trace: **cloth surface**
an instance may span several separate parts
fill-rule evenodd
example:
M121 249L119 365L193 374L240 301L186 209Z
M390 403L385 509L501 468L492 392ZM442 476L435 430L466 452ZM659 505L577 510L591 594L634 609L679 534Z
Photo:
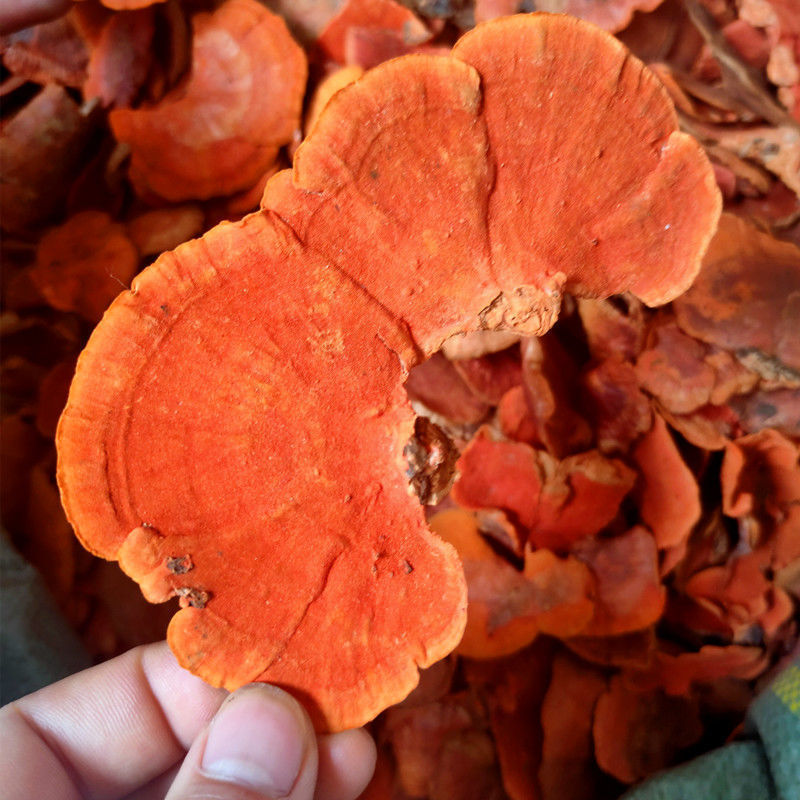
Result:
M800 657L778 675L779 676L753 702L748 712L746 731L753 738L730 744L681 766L657 775L625 794L621 800L800 800Z
M0 706L91 665L90 658L78 637L67 624L45 586L38 572L14 549L5 532L0 532Z

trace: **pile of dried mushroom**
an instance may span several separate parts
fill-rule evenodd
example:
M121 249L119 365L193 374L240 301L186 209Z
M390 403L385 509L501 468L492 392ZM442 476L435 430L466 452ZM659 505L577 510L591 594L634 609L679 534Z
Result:
M611 798L655 771L722 743L736 731L756 687L796 645L800 569L800 17L790 0L539 3L538 8L565 14L504 16L528 8L518 2L398 3L393 0L321 2L120 2L85 0L61 19L4 37L3 202L3 522L97 658L161 636L176 606L146 606L113 561L155 602L180 600L167 635L180 662L216 686L270 680L298 694L321 731L371 723L382 753L368 798Z

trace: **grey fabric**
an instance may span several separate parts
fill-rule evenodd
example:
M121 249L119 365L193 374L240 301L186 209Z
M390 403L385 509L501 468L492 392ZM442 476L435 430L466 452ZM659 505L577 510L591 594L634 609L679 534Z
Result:
M16 551L3 530L0 534L0 704L5 704L91 665L90 659L79 638L67 624L47 590L38 572Z

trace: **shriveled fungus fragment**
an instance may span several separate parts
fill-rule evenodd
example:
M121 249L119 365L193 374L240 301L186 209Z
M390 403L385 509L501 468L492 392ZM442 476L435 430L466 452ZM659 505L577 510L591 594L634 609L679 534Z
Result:
M738 352L756 349L768 357L775 358L793 370L800 370L800 348L797 330L800 323L800 249L789 243L778 241L740 218L725 214L704 260L703 268L689 292L675 303L675 313L680 326L692 335L707 342Z
M365 64L353 58L354 40L361 32L367 31L374 36L387 36L396 42L397 49L390 55L403 55L402 47L409 48L429 40L432 34L421 20L410 10L396 0L345 0L337 14L331 19L317 40L316 45L324 57L343 65L356 63L363 67L373 67L378 62Z
M114 559L156 599L185 592L190 605L174 617L167 636L180 661L211 683L232 688L255 679L278 683L302 697L320 728L339 729L359 725L408 693L417 682L417 669L442 657L458 643L464 624L465 590L456 552L430 535L417 501L408 495L401 454L414 422L401 384L413 350L404 334L360 289L296 244L291 234L262 214L225 226L158 259L112 307L84 352L59 431L60 477L65 507L87 548ZM185 574L170 572L167 559L189 553L194 568Z
M42 237L37 252L36 264L30 276L50 306L60 310L77 312L90 321L97 322L110 303L129 283L138 268L139 258L137 250L127 235L124 226L113 221L104 211L86 211L73 216L62 225L52 229Z
M703 732L697 701L687 698L669 696L658 690L641 692L627 685L624 676L616 675L610 680L608 689L599 697L594 718L593 731L596 759L601 768L623 782L630 784L671 765L679 751L697 741Z
M515 442L495 441L488 428L484 427L478 431L462 454L457 464L459 475L453 488L453 497L461 505L469 509L498 508L510 513L522 525L529 528L535 523L538 514L539 496L544 479L537 452L527 444Z
M552 640L541 638L524 650L505 659L466 663L466 674L468 682L485 696L489 712L489 720L501 770L504 789L511 800L539 800L540 796L536 775L541 761L543 734L540 718L542 705L548 686L554 649Z
M720 476L722 491L723 512L732 517L749 518L767 525L764 544L770 548L773 568L779 569L800 556L800 449L790 440L769 428L758 433L738 439L726 448Z
M621 502L632 488L636 479L635 473L620 460L606 458L595 449L558 461L543 452L539 452L539 462L546 477L539 498L536 518L531 526L530 539L532 544L557 550L567 550L574 543L603 530L617 515Z
M606 688L606 679L602 672L561 652L553 662L552 675L541 710L541 723L544 735L541 764L538 773L542 800L580 800L595 796L602 776L594 765L592 731L595 704Z
M768 663L768 657L761 648L736 645L723 647L712 645L702 646L697 652L686 652L675 654L664 652L657 652L653 666L649 669L638 673L630 672L629 679L636 685L643 689L661 687L668 695L687 696L693 684L709 683L724 677L734 677L746 679L753 679L763 672Z
M84 96L88 101L97 97L104 106L125 107L133 102L144 83L150 69L155 28L152 10L148 8L113 14L103 27L98 40L93 46L88 66L87 79L83 87Z
M575 554L589 566L597 581L595 616L581 633L590 636L602 636L622 634L646 628L661 617L667 593L659 580L656 545L652 535L643 527L637 526L625 534L608 539L593 538L582 541L575 548Z
M305 54L291 38L283 21L253 0L228 0L213 13L198 13L193 20L194 33L191 71L184 82L151 107L113 110L109 119L116 138L130 146L132 154L130 177L138 192L150 192L172 201L225 195L251 187L272 164L280 147L290 141L299 124L306 77Z
M701 515L700 491L696 479L683 460L664 421L659 415L655 415L652 430L642 438L633 451L633 457L639 467L642 477L640 491L640 511L642 521L650 528L660 549L671 547L685 542Z
M50 83L13 117L4 123L0 137L0 159L3 165L2 188L0 195L0 217L4 231L19 232L46 221L58 211L66 199L70 184L80 171L80 160L89 141L95 120L85 114L62 87Z
M592 420L598 447L604 453L624 453L628 451L632 443L651 427L653 414L648 399L640 390L635 370L631 363L614 358L609 358L583 375L583 385L590 403Z
M520 573L493 550L481 536L475 518L462 509L443 511L431 520L431 528L456 548L463 565L468 589L467 627L457 651L462 655L475 658L495 658L515 652L530 643L539 632L560 636L570 636L581 632L593 615L594 605L591 599L594 589L592 576L585 565L573 557L562 559L545 549L526 553L524 571Z

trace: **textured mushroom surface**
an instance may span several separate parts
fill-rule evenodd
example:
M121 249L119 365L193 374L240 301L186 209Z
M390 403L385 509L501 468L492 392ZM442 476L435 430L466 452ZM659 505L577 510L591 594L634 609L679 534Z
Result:
M428 531L419 502L409 497L401 456L414 422L402 385L410 343L398 326L360 289L299 247L289 232L273 226L268 215L254 215L243 224L225 225L161 258L116 302L84 352L59 433L61 482L65 507L84 544L100 556L117 559L152 602L178 595L186 604L169 625L168 640L182 663L212 683L232 688L259 679L284 685L302 696L319 726L334 729L356 726L406 695L417 682L417 669L441 658L457 644L463 629L464 583L456 554Z
M483 328L542 333L556 320L563 288L590 295L631 290L647 303L664 302L691 282L717 219L719 202L710 167L694 141L678 133L669 101L654 79L609 36L577 20L533 14L487 24L464 38L451 57L408 56L380 66L333 97L297 154L293 170L277 174L265 189L264 210L163 255L112 305L83 354L59 430L59 480L67 514L88 549L119 562L153 601L178 595L185 606L170 623L169 640L180 661L209 682L232 688L254 679L279 683L303 699L321 730L358 726L407 694L417 682L417 668L438 660L457 645L465 624L466 586L455 550L429 533L418 500L409 490L403 451L413 429L413 413L402 386L410 368L455 333ZM591 105L596 147L575 132L563 134L563 115Z

